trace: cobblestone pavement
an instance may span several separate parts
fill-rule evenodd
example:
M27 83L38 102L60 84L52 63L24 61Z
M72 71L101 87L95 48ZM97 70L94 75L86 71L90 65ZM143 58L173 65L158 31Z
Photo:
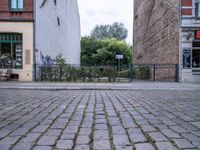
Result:
M195 150L200 149L200 91L187 91L141 90L122 91L118 90L114 91L110 90L74 90L58 91L0 90L0 150L53 150L71 149L78 150L108 150L112 149L121 150L130 150L134 149L139 150L177 150L175 149Z

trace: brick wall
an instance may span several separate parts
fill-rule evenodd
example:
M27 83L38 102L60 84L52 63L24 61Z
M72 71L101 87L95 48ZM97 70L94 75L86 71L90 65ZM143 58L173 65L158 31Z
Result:
M3 21L8 21L6 20L11 21L9 20L15 21L32 20L33 18L33 0L24 0L24 7L22 11L14 11L12 10L11 12L10 5L10 0L0 0L0 20Z
M137 9L137 13L135 14L134 23L134 58L133 63L145 64L178 64L179 54L179 1L175 0L144 0Z
M185 15L187 16L190 15L188 16L192 15L192 0L182 0L182 15Z
M138 13L137 12L137 10L142 2L144 1L142 0L134 0L134 14Z

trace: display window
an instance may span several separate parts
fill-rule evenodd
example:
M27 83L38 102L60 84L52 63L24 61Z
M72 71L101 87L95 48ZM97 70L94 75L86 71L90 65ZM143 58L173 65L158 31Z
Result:
M200 68L200 42L198 41L194 42L193 43L192 58L192 68Z
M22 34L3 33L1 34L0 32L0 68L7 69L7 68L18 69L22 69L23 60L22 53L23 55L22 42Z

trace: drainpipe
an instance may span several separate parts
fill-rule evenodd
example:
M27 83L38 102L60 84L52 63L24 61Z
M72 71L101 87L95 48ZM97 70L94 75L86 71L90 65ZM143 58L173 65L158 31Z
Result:
M176 69L179 70L177 75L179 78L179 82L183 81L182 80L182 68L181 63L182 65L181 61L183 56L182 55L182 0L180 0L180 8L179 12L180 10L179 21L180 25L179 26L180 30L179 28L179 62L178 66L180 66Z
M33 50L34 48L33 53L33 65L34 63L33 68L34 72L33 70L34 81L36 81L36 0L33 0Z

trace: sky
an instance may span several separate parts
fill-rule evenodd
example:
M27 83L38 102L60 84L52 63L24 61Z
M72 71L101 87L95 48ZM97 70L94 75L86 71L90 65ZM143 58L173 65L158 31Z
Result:
M122 22L128 30L128 37L126 40L128 43L132 45L133 25L133 0L76 0L78 1L79 9L81 24L81 34L82 36L89 35L93 28L98 24L98 25L107 24L111 24L115 22Z

